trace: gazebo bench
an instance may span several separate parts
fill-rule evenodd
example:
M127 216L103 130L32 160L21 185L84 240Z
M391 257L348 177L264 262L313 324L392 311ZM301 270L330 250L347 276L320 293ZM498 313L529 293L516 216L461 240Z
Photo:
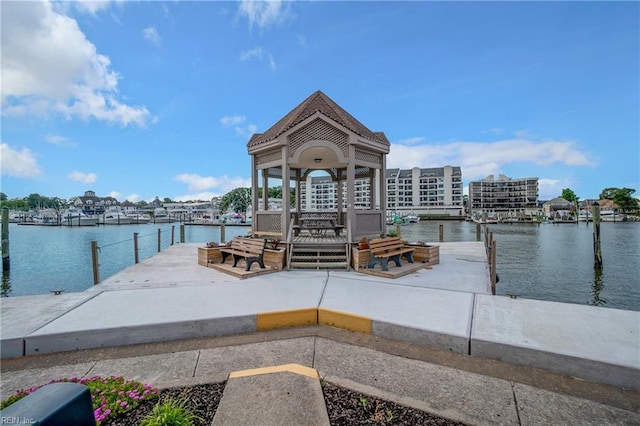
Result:
M251 265L257 261L261 269L266 269L263 260L264 251L266 246L266 239L241 237L235 237L231 242L229 246L220 249L222 257L222 263L224 263L226 259L230 254L233 258L233 267L236 267L239 260L244 259L246 263L246 271L250 271Z
M397 237L386 237L384 238L372 239L369 244L371 255L367 268L372 269L374 268L376 264L380 264L383 271L389 271L388 262L390 259L394 262L396 266L401 266L401 256L404 255L407 259L409 263L414 263L413 256L414 248L405 246L403 241Z

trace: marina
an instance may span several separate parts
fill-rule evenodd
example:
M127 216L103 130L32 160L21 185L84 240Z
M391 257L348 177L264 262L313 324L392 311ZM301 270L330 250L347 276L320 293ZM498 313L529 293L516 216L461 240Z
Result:
M517 295L522 298L563 302L640 311L640 262L637 249L640 245L640 222L602 223L603 271L597 272L593 270L592 226L585 223L571 225L497 224L488 226L497 244L497 269L500 279L497 288L497 295ZM99 248L100 276L103 280L134 264L133 233L139 233L139 255L142 260L158 253L158 232L162 252L170 246L173 239L175 245L179 242L180 224L73 227L33 227L10 224L11 254L11 270L3 276L2 293L9 297L40 294L48 294L52 291L78 292L93 287L90 243L97 240ZM476 241L476 224L462 221L423 221L400 227L402 237L410 242L421 241L436 245L440 240L439 229L442 224L444 242ZM220 226L184 226L185 242L202 244L212 241L221 242ZM248 233L251 227L225 225L225 240Z
M2 357L6 358L194 338L237 335L298 326L329 326L380 338L480 358L497 360L637 391L640 380L640 359L637 352L640 312L515 298L491 295L488 268L481 242L442 243L439 264L393 280L346 271L279 271L245 280L200 265L196 262L198 244L180 244L123 271L86 291L55 296L45 295L2 299Z

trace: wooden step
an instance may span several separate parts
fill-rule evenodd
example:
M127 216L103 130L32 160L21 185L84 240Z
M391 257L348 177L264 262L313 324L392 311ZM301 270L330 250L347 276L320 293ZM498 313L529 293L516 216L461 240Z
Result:
M297 254L293 254L291 258L292 261L296 261L319 260L332 260L345 261L346 263L346 255L322 256L303 255Z
M346 269L347 267L347 262L325 262L327 263L321 262L295 262L291 261L291 268L296 269Z

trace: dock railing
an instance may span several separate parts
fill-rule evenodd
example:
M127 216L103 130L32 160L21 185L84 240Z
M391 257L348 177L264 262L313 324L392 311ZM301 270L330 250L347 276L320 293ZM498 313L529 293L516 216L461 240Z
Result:
M158 228L156 233L151 233L140 236L138 232L133 233L132 239L129 239L112 243L101 245L95 240L91 241L91 252L93 276L93 281L94 285L100 284L99 257L100 250L113 246L133 242L133 249L134 265L140 262L139 243L140 238L147 238L156 236L157 244L157 253L160 253L162 249L162 236L163 232L161 228ZM164 230L165 234L169 233L170 246L174 245L175 241L175 225L172 225L170 230ZM184 224L180 224L180 244L185 242Z

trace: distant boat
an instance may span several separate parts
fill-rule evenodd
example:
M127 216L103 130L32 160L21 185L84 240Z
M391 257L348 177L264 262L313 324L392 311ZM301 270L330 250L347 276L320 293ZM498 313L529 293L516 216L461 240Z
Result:
M132 219L123 213L119 206L111 206L108 210L104 212L100 219L100 223L106 225L123 225L132 223Z
M94 226L97 224L97 220L95 217L91 217L87 215L78 208L74 207L70 207L62 213L62 223L67 226Z
M406 221L409 223L418 223L420 219L419 218L415 213L409 213L403 217L405 221Z
M166 209L162 208L155 208L154 211L153 217L152 219L153 223L170 223L175 222L175 219L170 216Z
M591 213L590 212L585 210L581 210L578 215L578 221L581 222L591 222L593 221L593 217Z
M141 213L134 213L128 212L130 213L125 213L127 217L131 219L131 223L134 224L145 224L150 222L151 221L151 217L147 214Z
M626 216L611 210L604 210L600 212L600 217L601 221L606 222L622 222L627 220Z

